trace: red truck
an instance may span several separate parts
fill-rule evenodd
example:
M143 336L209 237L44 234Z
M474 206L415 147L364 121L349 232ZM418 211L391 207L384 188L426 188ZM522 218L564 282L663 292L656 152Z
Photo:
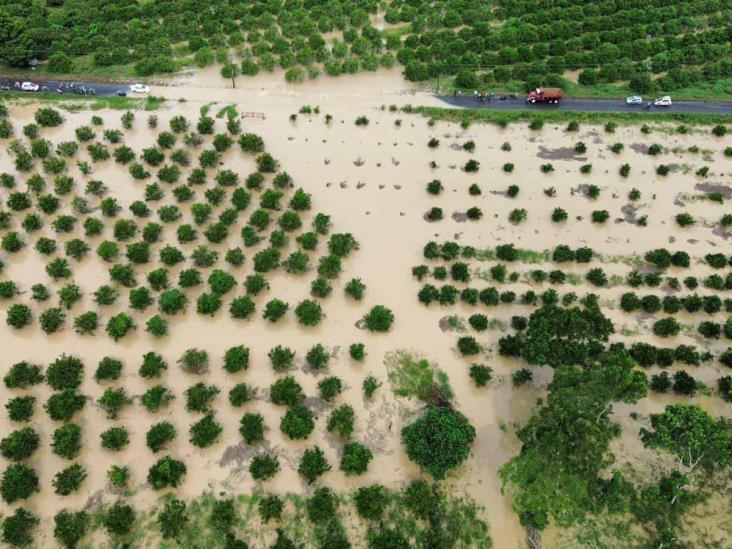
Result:
M563 97L563 91L559 88L540 88L530 91L526 101L532 103L542 103L557 104Z

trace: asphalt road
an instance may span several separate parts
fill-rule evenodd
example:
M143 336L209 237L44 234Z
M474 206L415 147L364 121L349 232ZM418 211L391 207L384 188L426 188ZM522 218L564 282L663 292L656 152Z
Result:
M497 97L489 101L479 102L473 95L446 95L438 97L448 105L465 108L481 108L499 110L553 110L599 112L687 113L732 114L732 103L716 102L700 102L684 101L674 102L671 107L652 107L645 111L641 105L628 106L623 100L589 99L581 99L565 98L558 105L538 104L527 104L521 95L516 99L501 100ZM20 92L21 81L30 81L41 86L41 92L56 93L60 87L64 94L74 94L82 88L95 91L92 95L103 96L115 96L121 91L130 94L129 85L112 83L80 82L74 83L56 80L36 79L24 80L20 79L0 78L0 89ZM22 92L30 95L35 92Z
M40 91L47 93L57 93L60 86L65 94L76 94L75 90L87 89L95 92L91 95L104 96L115 96L118 92L123 91L130 94L129 85L125 84L85 82L72 82L38 79L18 79L0 78L0 88L6 90L20 92L20 84L25 81L29 81L40 86ZM22 92L30 95L36 92ZM17 88L15 85L16 81L18 84Z
M732 114L732 103L716 102L698 102L684 101L674 102L671 107L652 107L645 111L641 105L626 105L624 100L586 99L580 99L564 98L558 105L540 104L529 104L525 102L525 98L520 96L516 99L501 100L497 97L489 101L480 102L471 95L451 96L439 96L440 99L451 106L467 108L482 108L498 110L552 110L598 112L629 112L654 113L695 113L718 114Z

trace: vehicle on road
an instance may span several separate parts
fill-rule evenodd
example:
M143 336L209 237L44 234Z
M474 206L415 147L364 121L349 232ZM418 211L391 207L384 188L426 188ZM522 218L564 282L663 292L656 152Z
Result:
M39 85L28 81L21 83L21 90L24 91L30 91L34 92L39 90Z
M141 84L137 83L130 86L130 91L134 93L137 93L146 94L150 92L150 88L148 86Z
M668 106L672 106L672 101L670 96L663 96L663 97L655 99L654 104L655 106L659 107Z
M119 90L116 92L116 96L123 97L127 96L127 92L124 90Z
M563 91L559 88L540 88L542 87L532 90L526 100L528 102L533 104L538 103L542 103L557 104L563 97Z
M643 98L640 96L628 96L625 101L627 105L642 105L643 103Z

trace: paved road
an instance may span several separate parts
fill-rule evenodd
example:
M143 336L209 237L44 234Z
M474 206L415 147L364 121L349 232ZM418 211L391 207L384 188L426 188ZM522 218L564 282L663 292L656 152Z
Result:
M482 108L498 110L516 110L520 109L537 110L553 110L599 112L631 112L654 113L695 113L718 114L732 114L732 103L716 102L696 102L684 101L674 102L671 107L655 107L645 110L639 105L626 105L623 100L587 99L576 99L568 98L561 101L558 105L536 104L527 104L522 96L516 99L501 100L496 97L490 101L480 102L472 96L438 96L441 100L452 106L468 108Z
M41 91L49 93L58 93L58 89L61 88L64 94L74 94L83 89L87 90L87 94L101 96L116 96L118 92L123 91L130 94L129 85L125 84L82 82L70 82L40 79L18 79L0 78L0 88L7 90L21 92L20 88L20 84L25 81L29 81L41 86ZM30 95L35 92L22 92ZM93 89L93 94L88 91ZM18 84L17 88L15 85L16 81Z

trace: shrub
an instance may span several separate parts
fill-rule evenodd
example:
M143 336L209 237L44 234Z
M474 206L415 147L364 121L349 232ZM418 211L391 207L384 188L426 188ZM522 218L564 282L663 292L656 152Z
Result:
M164 507L158 515L157 521L160 528L163 539L175 539L181 536L187 526L188 520L188 515L186 511L186 505L183 501L176 499L172 499L167 501Z
M46 373L46 382L55 390L76 389L81 385L83 374L84 366L80 359L71 355L62 354L59 358L55 359L49 366Z
M694 395L697 389L697 383L695 379L684 371L680 369L674 376L673 388L674 392L681 395L692 396Z
M208 352L196 348L188 348L177 362L180 364L182 370L187 373L199 375L208 371Z
M228 396L230 404L235 407L239 407L251 400L254 396L254 390L252 389L244 383L238 383L230 390Z
M593 223L605 223L609 218L609 213L605 210L594 210L591 215L591 219Z
M472 379L477 387L485 387L492 378L492 370L490 367L480 364L473 364L470 368L469 374Z
M280 426L281 431L291 439L295 440L299 440L307 438L314 428L315 424L313 414L306 408L302 406L296 406L287 410L281 421Z
M373 458L372 452L362 444L355 442L350 442L345 445L343 451L340 464L340 469L347 475L359 475L365 473L370 462Z
M157 385L148 389L141 397L141 403L148 411L153 413L158 411L162 407L167 405L174 397L170 391L164 387L159 385Z
M177 487L181 484L182 480L186 473L187 469L184 463L169 456L166 456L155 463L148 471L147 481L156 491L168 487Z
M288 348L279 345L269 350L268 356L275 371L282 371L292 367L295 355L294 351Z
M407 455L416 463L425 469L436 479L442 479L449 470L456 467L468 457L470 450L470 445L475 437L475 430L463 415L450 408L430 408L416 421L402 429L402 440L406 447Z
M190 431L190 442L195 446L200 448L207 447L213 444L219 436L223 430L220 424L215 419L213 415L209 413L196 423L191 426Z
M39 481L35 470L23 464L12 464L5 469L0 480L0 496L6 503L11 504L19 500L28 498L34 493L39 491Z
M381 305L375 305L363 318L364 325L369 331L376 332L387 332L390 330L394 320L394 315L389 309Z
M8 400L8 401L5 405L10 421L17 422L25 422L30 420L34 413L36 397L32 396L23 396L19 397L14 397Z
M85 511L70 512L66 510L62 510L54 516L54 536L61 544L70 549L74 548L85 535L89 524L89 517Z
M118 500L114 505L107 509L103 516L102 522L106 530L112 535L123 536L129 532L136 518L136 512L132 507Z
M121 450L124 447L129 443L129 435L126 429L119 427L113 427L100 434L101 444L103 448L115 451Z
M53 486L57 495L66 496L78 490L88 474L80 464L73 464L56 474L52 483Z
M306 361L309 366L314 369L321 369L327 367L330 358L330 354L322 344L317 344L311 348L306 355Z
M0 454L7 459L13 461L21 461L29 458L38 448L40 444L40 437L36 431L29 427L14 431L0 441Z
M40 521L33 513L23 508L17 508L12 515L6 516L2 523L2 541L11 546L18 547L32 544L33 540L33 532Z
M338 377L330 376L325 378L318 383L318 388L321 398L327 402L331 401L343 391L343 383Z
M354 498L357 512L363 518L367 520L380 520L384 513L385 508L388 502L388 493L384 486L377 484L361 487L356 491Z
M123 386L118 388L107 388L98 401L101 408L105 410L109 419L117 419L120 410L124 407L131 404L132 400L128 396Z
M299 303L295 309L295 313L300 324L307 326L314 326L321 322L324 315L320 306L317 302L310 300L304 300Z
M108 335L117 341L126 335L136 327L132 317L125 313L118 313L118 314L110 318L107 324L106 329Z
M313 495L306 502L306 509L309 520L315 524L325 524L332 520L335 516L337 504L337 498L331 489L326 487L316 489Z
M280 469L279 461L276 456L272 456L268 454L259 454L254 456L249 467L249 471L254 479L258 481L263 481L272 478Z
M255 444L263 441L265 428L264 419L261 414L251 412L246 414L241 418L239 431L246 443L251 444Z
M269 495L260 499L258 506L259 514L262 521L265 525L270 519L279 520L284 509L284 503L281 498L275 495Z
M660 337L672 337L677 335L680 331L680 326L674 318L670 317L666 317L655 322L653 326L653 330L654 334Z
M164 421L155 424L149 429L146 435L146 443L149 449L154 453L155 453L165 448L169 442L173 440L177 435L177 430L172 423Z
M16 329L21 329L32 322L32 314L30 309L27 305L19 304L14 304L7 309L6 323L10 326Z
M273 404L280 405L285 405L291 407L298 405L305 397L302 388L292 376L286 376L275 381L270 388L270 397Z
M331 467L326 458L324 452L316 446L305 450L299 464L298 473L309 482L307 484L312 484L318 477L331 470Z

